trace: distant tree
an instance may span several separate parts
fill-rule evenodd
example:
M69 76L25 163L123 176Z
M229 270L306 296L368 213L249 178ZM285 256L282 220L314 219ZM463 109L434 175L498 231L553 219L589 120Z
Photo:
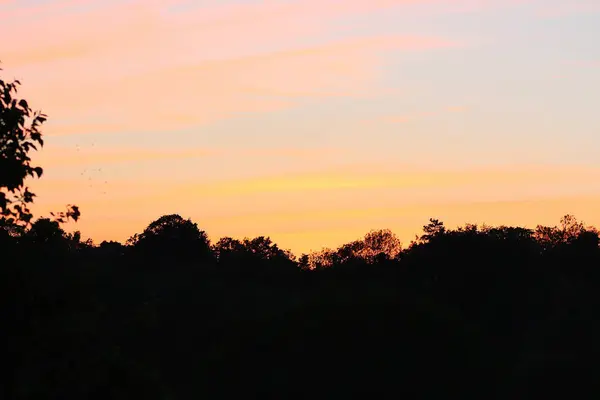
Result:
M61 228L59 222L48 218L39 218L30 225L23 236L21 243L30 249L28 256L41 257L52 255L66 255L72 243L65 231Z
M314 270L319 270L328 268L332 267L338 258L337 251L327 248L325 248L319 251L314 251L307 255L308 261L309 269Z
M301 270L306 271L310 270L311 269L310 262L310 258L309 254L307 254L303 253L299 258L298 261L298 265Z
M31 242L38 244L54 244L66 240L66 233L60 226L58 222L47 218L40 218L33 223L28 231L27 230L26 236Z
M446 229L443 222L442 222L437 219L430 218L430 224L423 226L423 230L424 234L420 237L420 241L427 242L431 240L436 237L438 237L446 233Z
M69 245L69 249L73 252L79 252L89 250L93 248L94 244L93 239L89 238L85 240L82 240L81 233L79 230L74 232L65 234L65 237Z
M563 234L564 240L568 240L572 238L575 238L585 231L585 226L583 222L577 220L573 215L568 214L561 218L560 223L560 229Z
M182 261L186 262L191 261L206 260L211 254L210 243L206 233L198 228L197 224L188 219L183 218L177 214L173 214L163 216L149 224L141 234L137 234L131 237L126 243L135 249L135 253L149 260L164 261Z
M484 226L482 229L482 233L495 238L499 240L524 240L528 241L532 239L534 234L533 230L519 227L510 227L502 226L494 227Z
M374 264L383 261L396 259L401 254L401 242L391 230L387 229L381 230L373 230L369 232L360 240L356 240L342 245L334 251L326 249L306 256L303 261L312 269L317 268L325 268L333 266Z
M31 165L30 151L43 146L42 134L40 130L41 125L46 121L47 116L39 111L33 111L26 100L17 98L17 88L21 83L17 80L9 82L0 79L0 213L4 219L4 224L29 224L33 216L29 208L30 204L34 202L34 195L25 184L26 177L42 177L43 168ZM58 222L64 222L68 219L77 220L80 214L77 206L68 206L67 211L52 214Z
M467 233L476 234L480 232L479 226L477 224L469 223L464 224L466 225L457 228L457 232L463 233Z
M270 237L261 236L251 239L244 239L243 244L246 250L251 254L263 260L293 260L294 257L290 251L284 250L279 248L278 245L273 242Z
M115 241L102 241L98 247L100 254L107 256L121 256L125 254L125 250L124 246L120 243Z
M281 249L268 237L261 236L254 238L246 238L242 240L234 239L230 237L222 237L213 247L213 251L218 261L220 266L230 271L235 270L251 275L258 273L269 271L275 273L280 272L286 269L296 268L295 258L291 252L286 250ZM261 270L259 271L252 271L253 268Z
M364 262L365 248L365 242L358 240L341 245L332 256L332 260L331 261L333 265L343 265L351 263Z
M216 242L212 247L213 252L217 260L222 264L229 263L240 257L244 252L245 248L241 241L230 237L223 237Z
M544 249L554 248L558 246L571 243L578 238L578 237L586 232L586 228L583 222L579 221L572 215L566 215L561 218L559 226L550 227L546 226L538 225L535 231L534 236Z
M382 230L374 230L366 234L363 240L363 244L362 257L369 262L372 263L378 260L384 259L391 260L396 258L400 255L402 248L401 242L395 234L390 229L384 229Z
M133 247L140 241L141 235L140 233L135 233L127 239L125 243L125 246L129 247Z

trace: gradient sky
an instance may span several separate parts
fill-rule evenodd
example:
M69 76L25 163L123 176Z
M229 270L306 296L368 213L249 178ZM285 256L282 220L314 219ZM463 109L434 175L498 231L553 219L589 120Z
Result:
M4 77L21 79L20 95L50 116L44 127L46 146L33 159L45 168L44 178L29 185L38 196L34 210L41 215L77 203L83 218L73 228L96 240L125 240L159 216L173 212L193 219L211 238L267 235L296 253L339 245L359 237L371 229L390 228L407 244L433 216L453 227L462 223L515 224L532 227L539 223L553 225L568 212L590 224L600 224L600 0L288 0L0 0L0 56Z

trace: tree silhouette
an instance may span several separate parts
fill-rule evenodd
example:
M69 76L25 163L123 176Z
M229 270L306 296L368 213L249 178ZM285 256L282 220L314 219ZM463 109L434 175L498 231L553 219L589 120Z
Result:
M373 263L377 260L392 260L400 255L402 248L401 242L395 234L390 229L384 229L382 230L374 230L366 234L363 240L363 244L362 257L370 263Z
M335 250L328 249L324 249L320 251L302 255L299 260L299 265L301 269L309 270L314 269L322 269L340 266L347 266L352 264L354 266L371 265L397 259L400 256L402 248L401 243L397 236L389 229L369 231L361 240L356 240L342 245Z
M423 229L424 234L420 237L420 241L426 242L438 237L443 236L446 231L446 227L445 229L444 223L436 219L431 218L429 224L424 226Z
M222 237L213 247L213 251L220 268L222 269L241 276L258 276L271 273L276 274L297 269L298 265L295 263L293 254L288 251L280 249L269 237L260 236L255 238L246 238L242 240L234 239L230 237Z
M41 167L31 165L30 150L37 150L37 146L43 146L42 136L39 130L40 126L46 121L46 115L31 109L27 101L16 97L19 81L9 82L0 79L0 210L9 223L29 223L32 217L28 205L33 202L34 194L30 192L24 181L28 176L41 178L43 171Z
M65 240L66 232L62 229L57 221L53 221L47 218L40 218L34 222L28 230L25 236L27 238L35 244L52 245Z
M280 249L269 237L260 236L252 239L244 239L243 245L247 252L256 257L262 260L293 260L293 255L288 251Z
M98 247L99 253L103 255L103 257L114 258L121 257L125 255L125 247L121 243L114 241L102 241Z
M309 254L305 255L304 260L307 261L308 269L311 270L321 270L329 268L335 265L336 260L338 252L328 248L325 248L319 251L312 252ZM345 248L349 247L347 243L346 245L340 246ZM350 247L352 247L356 244L352 243Z
M177 214L169 214L161 217L150 223L142 233L132 236L128 241L128 245L132 247L136 252L148 260L153 260L159 262L168 261L171 263L184 262L205 261L211 256L210 243L205 232L200 230L197 225L189 219L185 219Z
M546 249L555 248L559 246L571 243L578 238L578 237L586 232L586 228L583 222L578 221L573 215L566 215L561 218L559 226L550 227L539 225L536 227L535 234L536 240Z
M41 167L31 165L30 150L36 150L44 144L40 127L46 121L47 116L39 111L34 111L26 100L17 98L17 89L20 84L18 80L8 82L0 79L0 214L4 220L3 225L20 224L29 224L33 216L28 206L34 201L35 194L24 184L27 177L41 177L43 172ZM67 211L54 214L58 222L64 222L68 219L78 220L80 214L79 209L75 206L68 205Z
M214 245L212 249L216 257L219 262L224 264L232 262L235 257L237 257L244 252L245 248L241 241L234 239L230 237L223 237L218 240Z

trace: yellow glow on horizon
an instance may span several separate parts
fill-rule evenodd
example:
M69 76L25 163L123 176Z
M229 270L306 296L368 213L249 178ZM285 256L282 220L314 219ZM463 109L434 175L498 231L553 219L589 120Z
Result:
M386 171L364 166L348 170L265 177L240 180L199 183L147 182L112 182L107 195L103 196L96 191L76 196L76 182L46 182L38 187L40 194L60 187L60 199L71 199L82 208L82 221L72 227L97 240L125 240L162 214L175 213L191 218L214 239L224 235L237 237L266 235L297 253L326 247L333 247L361 236L371 229L392 228L406 244L417 234L430 217L442 218L451 227L469 222L516 225L556 224L562 215L571 213L591 224L600 222L600 190L567 197L550 191L547 186L572 184L583 190L592 179L600 179L600 171L592 168L537 168L448 171ZM37 208L41 214L62 208L63 204L55 194L53 202ZM537 186L541 188L536 192L531 191ZM110 188L116 191L111 196Z
M397 234L405 246L422 231L422 226L427 224L429 218L439 218L450 228L470 223L521 226L533 228L538 224L555 226L563 215L572 214L590 225L600 225L600 212L597 207L600 202L600 196L521 201L433 204L423 205L415 204L386 209L373 209L325 210L315 214L297 213L250 215L244 217L202 218L202 212L180 214L185 217L191 217L214 241L223 236L241 237L269 236L282 247L291 249L295 254L328 247L337 247L342 244L361 237L371 229L390 228ZM85 237L93 237L96 241L107 240L116 240L124 242L128 237L143 230L150 222L160 216L143 212L129 217L117 209L113 215L93 213L86 215L84 207L82 220L76 224L69 224L68 228L81 230Z

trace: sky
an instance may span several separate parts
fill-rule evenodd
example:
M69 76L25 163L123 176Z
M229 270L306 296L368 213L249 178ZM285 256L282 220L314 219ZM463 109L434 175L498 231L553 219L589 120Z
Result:
M162 215L176 213L193 220L214 240L226 235L238 238L264 235L297 254L354 241L372 229L390 228L407 244L434 217L453 227L469 223L534 227L538 224L555 225L567 212L588 223L600 226L600 51L600 0L75 0L0 0L0 23L2 78L22 81L19 95L50 117L43 127L45 147L31 158L45 169L42 179L28 182L37 197L33 210L39 215L63 209L66 204L77 204L83 213L80 221L70 226L98 243L104 240L124 241Z

